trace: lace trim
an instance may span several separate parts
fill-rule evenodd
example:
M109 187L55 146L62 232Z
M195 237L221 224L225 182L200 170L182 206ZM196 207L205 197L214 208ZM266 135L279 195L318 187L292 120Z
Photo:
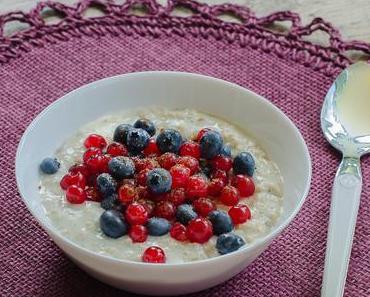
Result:
M48 43L55 43L61 41L66 41L73 37L101 35L138 34L143 36L148 35L156 37L174 34L181 36L191 35L195 37L206 38L212 38L230 43L237 43L242 47L249 47L271 53L283 58L288 58L331 76L352 62L346 52L355 50L370 56L370 44L362 41L343 41L339 31L329 23L320 18L315 18L308 26L303 26L298 14L288 11L277 12L263 17L258 17L248 8L232 4L212 5L202 4L192 0L169 0L166 8L153 0L128 0L122 4L115 4L113 0L81 0L74 6L69 6L56 2L44 2L40 3L28 13L17 11L6 14L0 16L0 63L5 63L36 47L41 47ZM317 31L327 32L329 39L329 46L323 46L304 40L304 36L309 36ZM7 22L17 21L28 24L29 28L9 36L4 36L4 28ZM42 16L42 11L47 8L64 17L58 24L47 24ZM282 33L273 32L266 28L278 21L291 21L291 27L288 32ZM99 7L105 16L89 18L84 18L85 10L94 5ZM179 6L188 8L192 11L192 15L185 17L174 16L173 12ZM239 19L241 23L221 21L220 16L225 14L230 14ZM139 5L143 6L147 13L143 16L139 16L132 13L132 9Z

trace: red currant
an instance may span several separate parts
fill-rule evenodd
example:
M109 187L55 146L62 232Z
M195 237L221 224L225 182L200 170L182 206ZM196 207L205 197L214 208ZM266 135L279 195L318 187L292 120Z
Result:
M203 176L199 175L194 175L189 178L188 184L186 189L186 193L188 198L194 198L203 197L207 195L208 183L206 179Z
M146 227L141 225L132 225L130 229L128 234L132 241L133 243L138 242L140 243L145 242L148 236L148 232Z
M194 201L193 204L194 209L199 215L203 217L207 217L210 212L216 209L216 205L215 204L211 199L202 197Z
M109 164L109 162L112 158L113 157L107 154L106 154L102 156L101 157L101 161L99 169L101 173L105 173L109 172L108 162Z
M184 187L187 185L190 175L190 169L182 165L175 165L169 171L172 177L172 188L179 188Z
M235 225L244 223L248 220L251 219L251 213L249 208L247 205L243 205L242 204L231 207L228 212L228 213L232 220Z
M222 180L226 186L227 182L228 184L228 177L226 172L222 170L215 170L212 174L212 176L211 174L212 179L217 179L217 178Z
M204 218L196 218L192 220L191 220L188 225L187 227L186 234L188 238L191 242L201 243L202 244L206 242L211 238L213 234L213 230L211 222L208 219Z
M232 167L233 163L231 158L226 156L220 155L218 155L212 159L211 162L212 165L214 169L222 170L228 172Z
M76 204L80 204L86 201L87 198L86 195L85 191L81 188L75 185L70 185L72 186L69 186L66 192L66 198L69 203Z
M149 172L152 169L145 168L147 169L142 170L138 173L136 177L137 181L138 184L142 186L146 186L147 178L147 176Z
M63 176L63 177L60 182L60 185L63 190L66 190L69 186L74 185L75 185L83 189L85 188L86 184L86 178L79 172L75 174L70 172Z
M202 138L204 134L212 130L211 128L202 128L198 133L196 137L196 141L199 142L201 138Z
M128 151L126 147L122 144L117 142L111 142L113 143L109 144L106 151L107 151L107 153L114 157L117 156L126 156L128 155Z
M166 259L165 253L164 252L160 247L156 246L151 246L145 250L142 256L142 261L148 263L165 263Z
M133 203L127 206L125 213L125 217L129 224L132 225L143 225L147 222L148 218L148 213L146 209L143 205L137 203Z
M87 187L85 190L86 195L87 199L92 201L99 202L103 199L102 198L97 188L93 187Z
M128 184L124 184L119 188L118 193L119 198L122 203L125 204L131 203L133 201L137 198L137 192L135 186Z
M106 155L97 155L91 157L87 160L86 164L88 167L90 172L93 173L97 173L108 172L108 163L111 158Z
M153 213L155 205L155 203L153 201L145 199L138 199L140 200L135 201L139 204L143 206L144 206L144 207L147 211L148 212L148 216L151 217Z
M175 239L182 242L187 241L186 228L185 226L178 222L177 222L173 224L170 230L170 236Z
M156 139L152 138L151 138L147 146L143 151L144 155L147 156L155 156L160 154L159 150L156 143Z
M200 146L198 143L188 141L190 142L186 142L180 146L179 155L182 156L189 156L193 157L197 159L200 159L201 152L200 150Z
M86 164L76 164L74 165L69 168L69 172L75 174L79 172L86 177L89 175L89 170Z
M248 197L253 195L255 191L255 185L252 178L242 175L237 175L232 178L232 185L236 187L239 191L241 197Z
M231 186L225 186L222 190L220 196L220 201L225 205L229 206L233 206L237 204L239 200L239 195L238 191L235 187Z
M175 216L176 209L174 205L169 201L159 201L161 202L157 203L154 209L154 216L164 218L168 220L173 220Z
M199 161L193 157L189 156L183 156L178 159L177 164L179 164L184 165L184 166L189 168L191 172L190 171L191 175L192 175L198 172L200 168L199 163Z
M219 178L216 178L211 180L208 186L208 195L213 197L217 197L220 193L223 188L224 188L225 184L223 180Z
M161 167L168 170L176 164L178 157L178 156L173 153L168 152L158 157L158 161Z
M103 136L96 134L91 134L85 139L84 144L85 148L89 148L93 147L102 149L106 147L107 145L107 143Z
M92 147L88 149L84 152L83 157L83 162L86 163L87 163L87 162L91 157L101 155L103 154L101 149L100 148Z
M184 188L178 188L174 189L166 195L168 200L174 204L176 206L178 206L182 204L186 201L186 197L185 190Z

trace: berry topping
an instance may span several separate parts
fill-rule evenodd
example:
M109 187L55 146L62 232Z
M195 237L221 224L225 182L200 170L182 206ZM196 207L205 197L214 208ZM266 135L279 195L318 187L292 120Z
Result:
M178 156L173 153L167 152L160 156L159 155L158 161L161 167L168 170L175 165L176 165L178 158Z
M216 179L212 179L208 186L208 195L215 197L219 196L220 192L221 192L225 185L225 184L223 180L219 178L214 178Z
M169 172L166 170L162 168L152 169L148 174L147 179L147 185L151 192L155 194L159 194L167 192L171 189L172 182L172 178Z
M156 129L154 123L148 119L139 119L134 123L134 126L135 128L139 128L144 130L151 136L155 135L156 131Z
M226 145L224 145L221 150L220 153L220 155L226 156L228 157L232 157L231 150L230 146Z
M205 133L210 132L208 131L212 131L212 129L210 128L204 128L200 130L197 135L195 139L198 143L199 142Z
M66 192L66 198L69 203L76 204L80 204L86 201L87 197L85 191L81 188L75 185L70 185L72 186L69 186Z
M75 164L69 168L69 172L73 174L76 174L80 172L80 173L86 177L89 175L89 170L86 164Z
M205 197L197 199L193 203L194 209L199 215L203 217L207 217L210 212L216 209L216 206L212 200L208 198L203 198Z
M97 186L100 193L105 197L109 196L116 192L117 184L117 183L111 175L107 173L101 173L97 178Z
M186 199L185 189L183 188L178 188L171 190L172 191L167 194L167 199L171 202L176 206L180 206L179 205L184 203Z
M136 243L137 242L142 243L140 242L145 242L148 236L148 232L146 227L141 225L135 225L131 226L128 234L132 241L132 242Z
M140 152L147 147L147 146L149 142L150 136L145 130L141 129L133 128L127 133L127 146L129 151L132 152Z
M144 169L139 172L136 177L138 185L145 186L146 186L147 177L148 173L152 170L147 168L148 169Z
M98 202L100 202L102 198L98 190L94 187L90 187L92 186L85 188L85 192L86 194L87 200Z
M204 218L196 218L189 222L188 226L187 227L186 234L188 238L191 242L194 242L202 244L206 242L211 238L213 234L212 225L210 221L208 219Z
M112 142L114 143L109 144L106 151L107 151L108 155L109 153L112 157L121 156L126 156L128 155L128 151L126 147L122 144L117 142Z
M220 155L218 155L212 159L211 162L214 169L222 170L227 172L228 171L232 168L233 162L231 158L226 156Z
M142 205L138 203L133 203L127 206L125 213L125 217L127 221L130 225L141 225L145 224L148 220L148 213L145 207Z
M100 227L103 233L107 236L113 238L117 238L122 236L126 234L127 232L128 227L121 213L117 211L113 210L107 210L105 211L104 211L100 218Z
M206 159L211 159L218 155L220 153L223 146L223 141L222 136L218 132L211 130L210 130L203 135L200 140L199 143L200 144L201 156Z
M96 147L91 147L84 152L83 157L83 162L86 163L87 163L90 158L96 156L101 155L103 154L101 149Z
M119 156L111 159L108 164L109 172L111 175L117 179L120 179L133 177L135 171L135 167L134 163L129 157Z
M253 156L249 153L245 152L241 152L234 158L233 165L233 169L235 174L245 174L243 175L253 176L253 175L255 168L255 162Z
M176 222L177 223L174 223L170 230L170 236L175 239L182 242L187 241L186 228L185 226L180 223Z
M153 211L154 216L167 219L168 220L173 220L175 216L176 209L173 203L169 201L159 201L161 202L157 203L154 209L154 213Z
M60 164L56 158L47 158L43 159L40 165L40 169L43 173L48 174L52 174L56 173L59 169L60 168Z
M228 176L226 172L222 170L218 170L214 171L211 175L212 179L221 179L223 182L225 186L228 182Z
M190 142L186 142L181 145L180 150L179 152L180 156L189 156L199 159L201 154L200 150L200 146L198 143L189 141Z
M184 157L180 157L177 161L177 164L184 165L184 166L189 168L190 170L191 175L192 175L198 172L200 168L199 163L199 161L193 157L189 156L182 156Z
M143 206L144 206L148 213L148 217L151 217L152 215L154 210L155 204L153 201L145 199L140 199L136 201L136 203L141 204Z
M121 208L121 204L117 194L115 194L115 193L111 195L106 197L101 201L100 205L103 209L107 210L111 210L113 209L117 210L117 209Z
M139 172L145 169L151 169L158 168L160 167L158 163L155 158L144 158L142 159L135 159L135 161L136 171Z
M128 124L122 124L118 126L117 126L114 132L113 139L116 142L123 143L121 144L126 144L127 142L127 134L133 127L132 125Z
M225 186L222 190L220 194L220 201L225 205L229 206L233 206L237 204L239 200L239 195L238 191L235 187L231 186Z
M187 185L190 175L190 169L182 165L179 164L174 166L170 169L170 173L172 177L172 188L179 188L184 187Z
M221 255L227 254L233 252L237 250L245 244L244 240L239 236L235 234L231 233L227 233L229 234L224 234L220 235L217 239L216 246L216 248Z
M189 222L190 221L198 217L197 213L194 211L192 206L188 204L183 204L179 206L178 207L176 211L176 219L182 224L187 225Z
M171 226L168 220L163 218L161 218L153 217L149 219L147 225L146 225L149 235L154 236L161 236L167 234L169 231Z
M192 199L195 198L207 196L208 182L203 176L199 175L194 175L189 178L188 183L186 190L187 197Z
M235 225L244 223L248 220L251 219L251 214L250 210L247 205L243 205L242 204L231 207L228 212L228 213L232 220Z
M238 190L241 197L248 197L253 195L255 191L255 186L252 178L240 174L235 176L232 179L232 185L236 187Z
M178 153L180 147L182 143L182 138L181 134L177 131L173 129L165 129L161 131L157 137L156 142L159 149L161 153L171 152L174 153Z
M89 170L89 172L94 173L108 172L108 164L110 160L110 157L107 155L93 155L95 156L91 156L87 161L86 164Z
M143 152L145 156L152 156L159 155L160 153L156 143L156 139L152 138L149 141L148 145L143 151Z
M63 176L63 177L60 182L60 185L63 190L66 190L69 186L74 185L75 185L83 189L85 188L86 184L86 179L80 172L76 173L75 173L70 172Z
M210 213L208 217L209 219L212 223L213 227L213 231L215 235L218 235L230 232L233 228L233 224L231 219L229 215L224 211L220 210L215 210Z
M164 251L159 247L155 246L151 246L145 250L142 257L142 261L148 263L165 263L166 259L166 257Z
M135 186L129 184L125 184L121 186L118 191L119 200L124 204L128 204L134 201L138 196Z
M91 134L85 139L84 144L84 146L87 148L91 148L93 147L101 149L104 149L107 145L107 143L103 136L96 134Z

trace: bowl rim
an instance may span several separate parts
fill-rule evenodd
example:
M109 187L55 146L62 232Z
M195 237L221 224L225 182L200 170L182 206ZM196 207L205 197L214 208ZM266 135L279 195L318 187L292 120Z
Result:
M169 268L174 267L191 266L226 260L230 257L252 250L265 245L275 238L290 224L304 204L310 189L312 174L312 163L307 145L302 135L292 120L276 106L268 100L252 91L237 84L221 79L205 75L195 73L174 71L142 71L138 72L126 73L108 77L85 84L65 94L51 103L38 114L27 127L22 136L17 147L15 163L15 172L18 191L24 203L29 211L49 237L55 237L59 240L69 245L70 248L79 250L81 252L86 254L91 257L96 257L109 262L136 266ZM154 76L166 75L190 78L196 78L214 83L220 83L227 87L235 88L251 96L255 97L263 104L268 106L278 113L285 122L289 124L303 148L303 152L308 164L308 174L305 187L300 200L295 207L290 215L285 219L271 232L238 250L224 255L189 262L179 263L163 263L159 265L122 259L118 259L110 256L99 254L81 246L64 236L55 228L49 228L38 216L31 206L24 197L26 195L21 184L20 175L18 174L20 165L18 160L27 137L29 133L38 123L43 116L51 110L56 108L65 101L73 100L73 95L87 88L96 87L101 87L115 80L120 80L129 77L133 78L141 76ZM64 250L58 246L63 252Z

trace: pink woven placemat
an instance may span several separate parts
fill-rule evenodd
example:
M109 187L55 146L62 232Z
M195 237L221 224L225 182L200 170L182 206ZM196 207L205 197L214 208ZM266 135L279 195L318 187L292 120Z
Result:
M91 278L69 261L47 236L27 211L17 192L14 174L14 160L17 144L27 125L42 109L62 95L84 84L105 77L134 71L153 70L174 70L200 73L224 79L244 86L266 97L283 110L298 126L308 144L313 162L313 184L308 199L298 216L282 235L254 263L228 282L192 296L260 297L279 296L319 296L322 275L331 185L340 157L322 138L319 123L319 112L325 94L336 74L351 62L346 56L346 50L358 50L370 54L370 44L359 42L344 42L336 29L321 19L315 19L309 26L302 26L298 15L290 12L279 12L259 19L249 9L232 5L208 6L187 0L170 1L167 7L160 6L153 0L127 2L121 5L100 1L83 1L73 8L52 2L40 4L28 14L16 12L0 16L0 232L0 296L130 296L131 294L114 289ZM345 296L370 297L370 198L370 167L367 159L363 164L365 180L348 277ZM330 47L323 47L304 41L304 37L318 30L327 32L330 39ZM3 37L3 29L6 23L15 20L27 23L30 28L11 36ZM64 16L60 23L52 25L45 24L40 14L48 6ZM291 20L292 26L286 34L271 33L265 27L276 21ZM99 5L105 13L103 17L84 19L84 12L91 3ZM173 8L179 5L186 6L194 12L190 17L172 17ZM217 17L227 12L237 15L243 24L225 23ZM133 15L130 8L141 2L147 9L147 15L142 17Z

